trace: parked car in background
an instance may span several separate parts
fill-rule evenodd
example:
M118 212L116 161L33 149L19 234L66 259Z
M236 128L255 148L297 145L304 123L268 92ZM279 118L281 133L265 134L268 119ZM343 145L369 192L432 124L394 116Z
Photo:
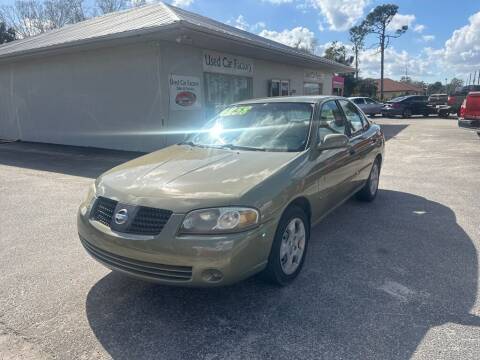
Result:
M447 105L448 99L448 95L446 94L433 94L428 97L428 104L432 106L434 106Z
M216 286L234 283L261 271L268 280L283 286L293 280L301 270L308 248L310 229L331 211L355 194L361 201L373 201L376 196L385 143L384 135L379 125L373 123L347 98L328 96L300 96L251 100L229 106L207 123L205 128L191 135L183 142L130 161L101 175L92 186L78 213L78 231L82 244L90 255L108 268L142 279L171 285L190 286Z
M463 86L460 90L456 91L448 97L448 101L447 102L448 108L445 115L453 114L460 115L460 109L467 95L471 92L476 92L480 91L480 85L471 85L467 86Z
M369 115L374 116L378 114L381 115L382 113L382 109L384 106L384 104L367 97L350 97L349 99L357 105L365 114Z
M413 115L419 115L428 116L434 112L433 108L429 106L427 97L418 95L412 95L408 96L404 96L392 99L393 100L388 101L382 110L382 115L387 117L392 116L401 116L405 118L409 118Z
M460 115L458 121L458 125L462 128L476 131L480 137L480 92L470 92L466 97L460 109Z

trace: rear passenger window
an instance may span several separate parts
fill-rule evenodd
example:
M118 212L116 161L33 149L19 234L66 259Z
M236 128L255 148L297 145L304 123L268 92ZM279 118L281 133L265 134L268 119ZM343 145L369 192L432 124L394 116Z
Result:
M362 131L364 127L364 125L362 117L355 106L351 102L344 100L339 100L339 102L347 119L347 121L350 126L350 135L355 135Z
M320 118L318 133L317 139L319 143L323 141L324 137L329 134L345 134L345 120L343 115L336 102L334 101L327 101L322 107Z

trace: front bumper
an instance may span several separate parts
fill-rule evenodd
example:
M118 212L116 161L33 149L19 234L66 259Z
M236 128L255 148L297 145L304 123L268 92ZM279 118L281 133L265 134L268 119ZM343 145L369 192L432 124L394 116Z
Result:
M459 127L469 130L480 131L480 119L458 119L458 123Z
M107 226L91 220L88 207L82 205L77 217L78 233L83 246L92 257L107 267L134 277L149 281L170 285L203 287L229 285L251 276L265 268L276 228L277 221L270 221L250 231L234 234L209 236L191 235L178 235L177 232L184 218L184 214L173 214L159 235L155 236L139 236L114 232ZM213 271L216 275L221 274L221 278L216 277L213 281L209 276Z

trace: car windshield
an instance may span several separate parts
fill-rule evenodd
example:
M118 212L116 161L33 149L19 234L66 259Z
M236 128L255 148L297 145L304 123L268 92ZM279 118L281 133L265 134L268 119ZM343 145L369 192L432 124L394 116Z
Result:
M199 131L189 136L185 143L195 146L218 147L242 150L261 151L274 151L297 152L305 150L307 143L314 105L310 103L301 103L273 102L271 103L258 103L235 105L226 108L211 120Z

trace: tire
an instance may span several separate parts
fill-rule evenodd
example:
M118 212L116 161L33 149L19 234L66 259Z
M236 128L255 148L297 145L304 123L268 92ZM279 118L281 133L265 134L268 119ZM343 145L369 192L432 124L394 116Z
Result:
M381 168L380 160L377 158L374 163L371 170L369 177L363 188L356 194L357 199L361 201L368 202L372 202L376 198L378 191L379 180Z
M412 116L412 112L411 110L407 108L407 109L404 110L402 114L402 117L405 118L410 118Z
M275 236L270 253L267 266L261 275L267 281L281 286L285 286L294 280L300 272L303 266L308 246L310 235L310 225L308 217L302 208L295 206L290 206L282 216L277 228ZM290 238L292 229L297 232L297 238ZM297 239L297 243L295 245L295 239ZM303 230L303 238L302 235L302 228ZM295 262L293 261L297 257Z
M480 132L477 132L477 134L480 138Z

